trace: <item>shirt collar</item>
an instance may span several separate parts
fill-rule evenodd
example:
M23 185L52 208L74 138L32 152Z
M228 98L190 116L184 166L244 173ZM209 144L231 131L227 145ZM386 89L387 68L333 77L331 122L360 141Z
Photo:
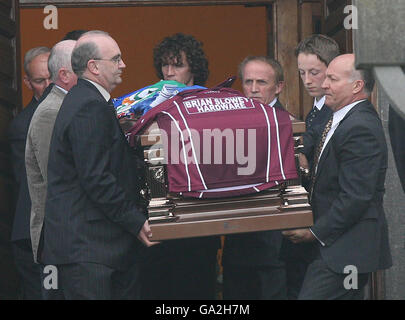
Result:
M67 94L68 92L68 91L61 87L56 84L55 83L55 87L56 87L62 91L63 93Z
M363 100L356 101L344 107L333 113L333 118L332 127L335 125L339 124L340 122L353 107L361 102L365 101L367 99L363 99Z
M94 85L99 91L102 95L106 101L110 101L109 100L111 96L104 87L103 87L99 84L91 80L84 78L83 79L88 81Z
M272 102L269 103L269 106L272 107L274 106L277 101L277 97L275 97Z
M317 101L315 97L313 107L315 107L319 110L321 110L324 105L326 97L327 96L323 96L322 98Z

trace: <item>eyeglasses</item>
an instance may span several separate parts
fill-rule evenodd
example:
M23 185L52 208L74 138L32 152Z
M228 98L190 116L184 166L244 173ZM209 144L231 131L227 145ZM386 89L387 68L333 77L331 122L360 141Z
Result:
M122 59L121 55L117 55L119 56L116 56L110 59L95 58L91 60L93 60L109 61L110 61L118 65L122 60Z

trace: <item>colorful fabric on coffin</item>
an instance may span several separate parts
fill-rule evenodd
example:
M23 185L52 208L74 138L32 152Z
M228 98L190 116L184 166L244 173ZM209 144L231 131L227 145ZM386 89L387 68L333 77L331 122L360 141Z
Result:
M139 133L153 121L157 121L161 130L166 155L169 191L192 197L208 198L240 195L258 192L276 185L285 180L297 178L292 137L292 127L288 112L284 110L263 105L256 101L246 98L238 91L226 88L215 90L187 90L156 107L140 118L130 131L129 140L132 146L135 142L135 135Z
M152 108L172 97L183 90L191 89L204 88L199 86L187 86L179 82L170 80L161 80L161 81L117 98L112 99L114 106L116 109L118 118L126 117L130 117L135 114L144 114Z

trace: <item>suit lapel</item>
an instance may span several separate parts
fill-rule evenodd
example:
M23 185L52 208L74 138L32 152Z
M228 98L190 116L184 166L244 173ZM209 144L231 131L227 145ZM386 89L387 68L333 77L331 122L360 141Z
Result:
M330 151L332 139L330 139L324 149L319 160L318 164L317 173L316 171L316 176L319 176L321 171L322 171L323 165L324 162L328 155Z
M365 108L367 108L369 104L370 104L368 100L365 101L360 103L353 107L345 116L339 123L333 134L333 135L325 147L319 160L318 165L317 171L316 175L318 176L323 168L323 164L329 153L332 146L333 137L338 130L339 130L339 126L349 117L355 112L360 109Z
M283 106L278 99L277 100L273 107L278 108L284 110L284 107Z

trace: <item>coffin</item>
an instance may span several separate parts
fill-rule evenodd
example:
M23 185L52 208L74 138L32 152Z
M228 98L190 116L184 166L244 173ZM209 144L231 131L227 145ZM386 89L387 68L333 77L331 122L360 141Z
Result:
M161 142L162 138L158 124L154 122L140 134L136 136L136 149L144 157L145 184L142 192L144 197L149 201L148 214L153 236L151 240L163 240L249 232L300 228L312 226L313 222L312 210L308 202L308 195L306 191L300 184L300 179L286 181L275 187L253 194L241 196L210 199L195 199L183 197L177 193L170 193L168 189L167 176L165 161L165 151ZM301 135L305 130L305 122L293 121L292 126L295 149L301 144ZM125 133L134 124L135 120L121 119L121 125Z

